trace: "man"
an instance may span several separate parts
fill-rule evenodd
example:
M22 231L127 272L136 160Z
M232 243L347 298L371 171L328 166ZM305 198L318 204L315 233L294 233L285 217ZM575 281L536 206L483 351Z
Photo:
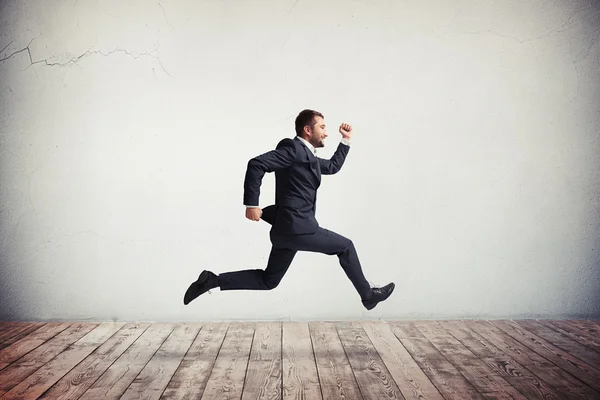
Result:
M340 264L360 296L364 307L369 310L390 296L395 286L393 282L383 287L371 288L362 271L358 256L352 241L336 233L320 227L315 217L317 190L321 182L321 175L335 174L340 170L349 151L353 127L343 122L338 130L343 137L330 161L316 156L316 148L322 148L327 135L323 114L312 110L302 110L295 120L296 138L292 139L286 138L279 142L276 149L251 159L248 163L244 184L244 204L246 208L246 218L256 222L262 219L271 224L270 238L272 247L266 269L243 270L216 275L210 271L203 271L197 280L190 285L184 296L185 305L209 290L218 287L222 290L271 290L277 286L287 271L297 251L316 252L338 256ZM263 211L259 206L260 188L263 176L268 172L275 172L276 182L275 204L267 207Z

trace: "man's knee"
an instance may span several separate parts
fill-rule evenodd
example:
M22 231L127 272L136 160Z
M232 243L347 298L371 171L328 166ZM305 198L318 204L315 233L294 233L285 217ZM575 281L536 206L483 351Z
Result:
M353 241L350 239L346 239L344 243L342 252L352 251L355 249Z
M263 273L263 281L265 286L267 290L272 290L276 288L279 284L281 280L281 278L270 275Z

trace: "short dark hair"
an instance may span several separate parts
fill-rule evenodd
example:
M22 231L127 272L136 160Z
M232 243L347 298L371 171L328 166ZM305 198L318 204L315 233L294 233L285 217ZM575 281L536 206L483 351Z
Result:
M316 122L314 118L319 117L324 118L323 114L319 112L309 109L305 109L299 113L295 120L295 129L297 136L301 136L304 126L310 126L312 129Z

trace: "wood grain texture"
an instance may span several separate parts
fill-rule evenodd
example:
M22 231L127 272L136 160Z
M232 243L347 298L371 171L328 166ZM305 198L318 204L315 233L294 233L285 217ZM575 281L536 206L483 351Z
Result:
M564 398L558 392L545 382L532 373L526 368L507 355L480 335L467 327L466 321L445 321L440 324L482 361L488 365L495 375L502 377L514 387L522 393L529 399L534 399L555 400Z
M29 334L23 337L9 346L0 350L0 371L12 363L38 347L69 327L72 323L47 323L37 329Z
M111 365L89 389L81 396L80 400L87 400L110 399L115 400L120 399L131 383L149 361L173 330L176 325L169 323L154 323Z
M105 342L48 390L40 398L44 399L63 400L78 399L106 370L117 358L121 356L138 337L148 328L149 324L127 324L114 335Z
M6 321L1 323L0 328L0 346L9 338L15 335L19 331L26 328L34 326L41 327L46 323L40 322L26 322L10 321Z
M88 356L98 347L112 336L123 327L123 323L102 323L44 365L4 395L3 400L28 399L36 399L57 382L75 366Z
M569 320L568 323L579 328L579 329L587 334L589 338L596 339L600 338L600 326L597 322L593 321L585 320Z
M254 324L244 323L232 323L229 328L212 370L209 380L202 397L203 400L227 400L240 399L242 395L251 346L254 334Z
M123 400L156 400L160 398L168 384L197 335L200 330L200 324L177 324L173 331L134 380L120 399Z
M565 353L577 358L583 361L594 368L592 374L598 374L597 378L600 382L600 353L591 350L584 345L557 330L532 320L516 321L515 324L524 328L528 331L534 334L536 338L542 338L547 344L560 349ZM576 363L576 361L569 359L572 362Z
M481 360L458 340L452 336L450 331L446 330L442 325L434 321L417 322L415 325L442 355L482 394L488 399L491 395L495 398L527 400L525 396L517 390L501 376L496 375L494 370Z
M415 321L391 321L389 326L393 329L393 333L399 338L406 339L414 338L423 339L425 338L421 331L414 326Z
M591 387L600 392L600 371L582 361L573 355L566 352L532 332L531 331L539 332L534 322L522 321L518 323L507 321L492 321L494 325L521 343L562 369L577 377ZM550 329L545 327L543 329Z
M7 328L0 334L0 349L3 349L9 346L18 341L22 338L31 333L44 326L46 323L34 322L13 322L8 324Z
M202 397L211 373L218 353L221 348L224 339L229 325L228 323L208 323L203 325L199 333L167 387L161 398L165 400L187 400L198 399Z
M282 332L283 382L283 400L322 400L322 394L320 389L320 385L308 324L299 322L284 322Z
M336 329L333 323L315 322L317 323L310 323L309 326L322 393L324 399L345 399L349 400L362 398L361 394L352 369L340 340Z
M576 324L571 323L572 321L539 320L538 322L555 330L577 341L590 349L600 353L600 335L597 336L589 333Z
M361 325L357 323L338 323L336 326L339 336L355 376L362 395L363 399L383 400L384 399L404 399L404 398L379 355L375 349Z
M74 323L68 328L38 347L0 371L0 397L16 386L55 357L59 355L72 344L79 340L99 325L96 323Z
M445 399L454 399L458 400L473 399L482 399L484 398L470 382L433 346L415 326L414 323L407 324L403 323L401 324L390 324L392 331L398 338L420 367L440 392Z
M436 400L442 400L443 398L437 389L426 375L421 369L391 330L389 324L382 322L363 322L362 326L379 354L402 394L407 399Z
M0 399L80 399L87 400L110 399L284 399L472 399L600 399L600 377L598 344L600 327L595 321L556 321L552 320L490 321L469 321L311 322L292 322L184 324L166 323L139 324L133 323L0 323L0 336L11 339L9 345L0 350Z
M242 400L251 400L255 399L268 400L278 400L282 399L282 365L281 361L282 353L282 327L281 323L276 322L260 323L256 328L254 335L243 391Z
M495 326L486 321L472 321L469 326L488 340L493 344L522 365L527 365L528 369L555 389L564 397L571 399L584 399L597 397L598 392L583 383L572 375L564 371L540 355Z

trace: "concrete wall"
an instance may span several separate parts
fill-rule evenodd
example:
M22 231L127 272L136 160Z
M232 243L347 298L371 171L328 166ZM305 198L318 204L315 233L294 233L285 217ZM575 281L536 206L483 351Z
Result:
M0 1L0 319L39 320L227 320L387 318L551 318L600 317L600 7L595 1L384 1L128 1L11 1ZM331 136L319 155L329 158L339 142L338 124L352 123L355 131L351 152L340 174L322 179L317 212L321 225L353 239L368 279L379 286L395 280L398 289L389 301L366 313L334 257L300 252L278 289L268 292L211 292L186 307L181 303L185 289L204 267L216 272L265 266L270 248L267 223L246 221L242 201L244 171L249 158L272 149L281 138L293 136L293 119L303 107L324 112ZM274 177L268 174L263 183L261 206L273 202Z

